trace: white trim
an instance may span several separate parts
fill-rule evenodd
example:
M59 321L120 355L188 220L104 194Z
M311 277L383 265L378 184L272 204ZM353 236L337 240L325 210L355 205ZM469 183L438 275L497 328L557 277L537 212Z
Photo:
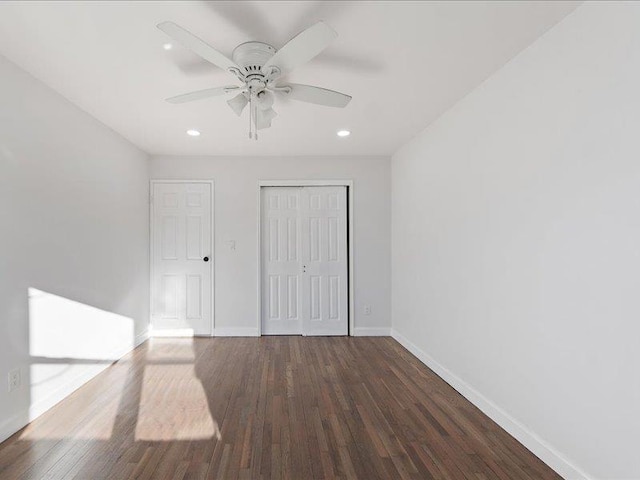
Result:
M210 261L211 281L210 310L211 314L210 325L210 336L214 336L215 326L215 270L214 266L216 262L215 251L215 186L213 178L209 180L195 179L150 179L149 199L150 213L149 221L150 225L149 234L149 284L150 288L149 303L149 327L151 330L151 324L153 308L153 255L154 233L153 224L154 214L153 207L154 203L153 201L154 185L158 183L204 183L210 185L210 224L211 228L210 243ZM185 334L173 335L169 334L163 335L156 331L152 336L194 336Z
M189 328L177 329L167 329L153 328L151 325L150 330L150 337L156 338L169 337L194 337L194 330Z
M259 187L291 187L314 186L353 186L353 180L315 180L259 180L258 183Z
M544 440L531 431L475 389L438 362L393 328L391 336L447 383L488 416L534 454L566 480L594 480L573 464Z
M353 337L355 330L355 302L354 247L355 243L354 238L354 180L315 180L259 180L257 183L257 203L258 207L257 220L257 257L258 261L257 270L257 320L258 336L262 335L262 300L261 289L262 275L262 269L261 246L262 238L261 231L262 227L261 222L262 218L261 191L262 187L279 187L330 186L343 186L347 187L348 206L348 216L347 220L348 236L348 253L349 257L348 261L349 301L349 335Z
M29 423L28 416L29 418L29 413L28 409L23 409L14 415L3 422L0 426L0 442L3 442L24 427Z
M214 330L214 336L219 337L253 337L260 336L256 328L252 327L219 327ZM150 336L154 338L188 338L200 336L194 333L194 330L189 328L185 328L183 329L152 329ZM208 337L208 335L201 335L204 337Z
M134 342L133 347L127 347L117 350L111 355L106 356L113 360L109 363L97 364L90 371L82 373L66 382L41 400L20 411L0 424L0 442L2 442L20 430L67 397L79 388L95 377L146 341L149 337L149 331L145 330L134 338Z
M391 336L391 327L358 327L354 329L353 336Z
M267 328L262 328L260 335L301 335L301 329L299 323L296 328L292 325L285 325L267 326Z
M215 330L215 337L256 337L260 336L260 331L253 327L220 327Z

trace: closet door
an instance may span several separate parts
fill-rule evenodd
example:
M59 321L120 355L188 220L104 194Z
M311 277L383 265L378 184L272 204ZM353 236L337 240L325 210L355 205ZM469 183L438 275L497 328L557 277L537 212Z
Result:
M261 193L262 216L261 221L262 229L261 236L262 278L261 282L262 328L263 335L301 335L300 311L301 307L300 289L302 269L300 259L300 187L265 187Z
M339 186L333 187L323 186L321 187L305 187L301 190L300 201L300 213L302 232L301 236L302 286L301 290L302 308L302 334L307 335L348 335L348 273L347 222L347 204L346 187Z
M266 187L262 189L262 230L261 234L262 277L261 282L262 334L269 335L348 335L348 297L347 222L346 187L323 187Z

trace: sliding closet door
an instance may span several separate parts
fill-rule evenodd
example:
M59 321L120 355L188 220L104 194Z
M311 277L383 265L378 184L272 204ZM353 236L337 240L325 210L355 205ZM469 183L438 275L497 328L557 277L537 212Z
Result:
M294 335L301 334L301 322L300 311L301 307L300 290L302 272L300 254L300 187L269 187L262 189L261 205L262 205L261 231L262 259L262 334L267 335Z
M262 189L262 320L263 334L344 335L348 334L348 291L347 204L346 187L323 187L267 187Z
M326 187L305 187L300 193L300 212L302 232L301 257L303 273L301 295L302 301L303 335L348 335L348 297L347 222L346 187Z

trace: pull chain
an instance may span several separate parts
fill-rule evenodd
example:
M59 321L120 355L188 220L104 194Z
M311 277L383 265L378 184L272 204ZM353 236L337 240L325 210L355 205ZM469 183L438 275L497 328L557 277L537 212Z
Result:
M249 139L253 138L252 137L252 98L250 93L249 92L250 97L249 100Z
M258 131L257 125L257 121L258 117L257 112L257 105L255 106L254 117L255 126L254 131L254 140L257 141L258 139L258 134L257 129Z

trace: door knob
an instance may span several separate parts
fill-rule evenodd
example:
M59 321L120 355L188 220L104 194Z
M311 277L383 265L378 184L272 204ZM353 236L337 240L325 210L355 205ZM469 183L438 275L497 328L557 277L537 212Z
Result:
M209 261L209 257L207 256L206 256L203 258L204 262L208 262Z

